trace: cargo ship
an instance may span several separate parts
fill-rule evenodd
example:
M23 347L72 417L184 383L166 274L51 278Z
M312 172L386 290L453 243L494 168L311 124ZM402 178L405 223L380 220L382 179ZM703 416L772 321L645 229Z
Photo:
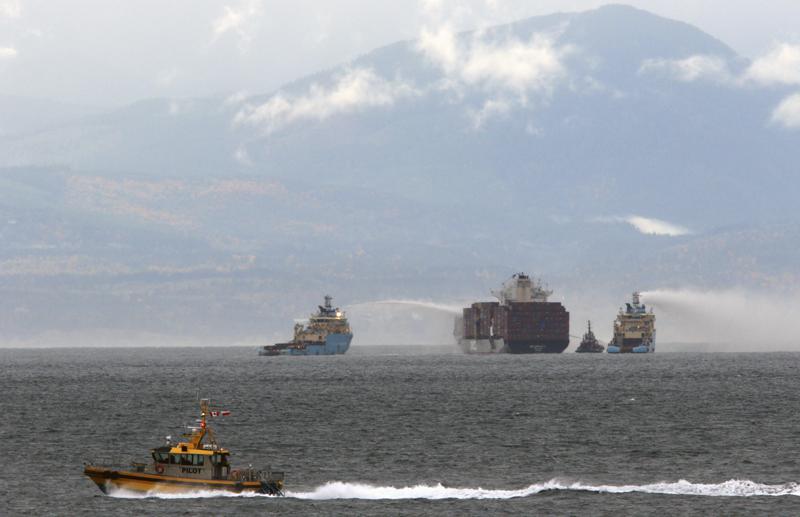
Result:
M597 340L591 328L591 321L588 321L588 331L584 334L581 342L576 350L577 353L602 353L605 349L603 345Z
M344 312L332 306L332 297L327 294L324 298L324 305L318 306L318 312L310 316L308 324L296 323L294 329L294 338L288 342L263 346L258 355L266 356L289 355L334 355L346 353L349 348L353 335L348 321Z
M545 289L539 281L534 281L524 273L517 273L505 282L499 292L491 292L499 300L495 302L477 302L462 310L462 315L456 318L454 334L461 349L466 353L477 354L509 353L516 354L543 353L562 353L569 344L569 314L560 302L548 302L548 297L552 295L552 291Z
M640 292L633 292L631 303L626 303L625 307L621 309L614 323L614 336L607 348L607 353L650 353L655 351L656 340L655 319L652 309L648 312L645 304L640 302Z

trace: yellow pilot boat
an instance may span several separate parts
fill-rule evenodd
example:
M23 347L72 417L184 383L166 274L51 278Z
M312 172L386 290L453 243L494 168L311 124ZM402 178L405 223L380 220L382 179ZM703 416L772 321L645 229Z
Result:
M209 411L209 399L204 399L200 401L201 411L199 426L189 428L191 432L183 435L186 440L175 444L168 441L167 445L151 450L151 461L144 463L133 463L127 469L91 464L85 466L84 473L105 493L118 489L138 493L182 493L206 490L236 492L254 492L278 496L283 496L283 473L270 470L256 470L251 467L238 469L232 469L229 463L230 451L217 445L214 433L207 423L207 417L229 412Z

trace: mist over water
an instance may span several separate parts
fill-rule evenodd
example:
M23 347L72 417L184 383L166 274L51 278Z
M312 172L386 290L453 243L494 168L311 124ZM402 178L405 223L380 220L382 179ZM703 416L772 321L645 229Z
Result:
M710 291L691 289L670 290L659 289L642 292L642 300L653 308L657 319L658 339L659 343L702 343L702 351L752 352L775 351L800 351L800 294L778 295L741 289ZM669 351L669 345L659 347L661 351Z

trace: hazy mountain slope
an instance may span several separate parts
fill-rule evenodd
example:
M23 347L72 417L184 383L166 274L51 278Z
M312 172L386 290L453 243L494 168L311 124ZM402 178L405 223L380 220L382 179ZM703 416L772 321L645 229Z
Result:
M247 97L145 100L107 113L79 113L0 135L0 274L2 285L0 338L68 342L92 332L129 333L229 341L289 330L291 319L309 312L327 290L344 303L385 298L469 299L481 296L512 272L526 269L542 275L569 306L612 305L634 288L739 285L791 289L799 284L794 270L800 257L800 219L791 211L800 185L796 172L800 134L770 121L772 110L791 89L758 87L741 79L748 63L719 41L693 27L624 6L610 6L592 11L537 17L478 32L429 34L431 40L401 42L374 50L349 63L290 83L277 92Z

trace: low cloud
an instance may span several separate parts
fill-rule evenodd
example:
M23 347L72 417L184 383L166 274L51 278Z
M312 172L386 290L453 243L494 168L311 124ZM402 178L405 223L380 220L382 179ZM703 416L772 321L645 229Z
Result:
M246 106L238 112L234 119L234 124L248 124L262 126L268 133L299 120L324 120L334 115L358 111L366 108L390 106L402 98L413 96L419 92L411 85L401 80L390 81L379 76L370 69L351 69L337 78L332 86L327 87L315 84L310 87L307 94L299 96L288 96L280 93L273 96L266 102L257 106Z
M726 61L718 56L698 55L679 60L649 59L643 62L639 70L639 74L657 74L666 75L678 81L689 82L701 80L710 80L741 88L756 86L766 87L773 86L793 86L800 85L800 45L783 43L777 45L766 54L754 60L744 72L736 75L732 74ZM800 129L800 93L796 93L783 99L779 105L775 107L771 114L771 122L789 129Z
M423 29L417 43L417 48L430 60L435 64L441 67L447 74L452 73L456 65L461 58L460 53L461 53L455 32L449 25L444 25L436 30Z
M417 49L433 63L440 67L446 76L463 84L482 87L489 91L512 92L523 98L529 92L549 91L555 83L566 75L566 70L562 63L562 57L569 52L569 48L555 46L550 38L539 34L526 41L513 38L498 42L486 42L479 32L470 40L461 42L450 26L444 25L435 31L423 30L417 44Z
M243 52L247 50L253 38L255 30L255 21L259 18L262 13L262 0L248 0L235 7L225 5L223 9L223 14L217 18L212 23L213 42L228 34L232 34L237 37L239 49Z
M692 234L691 230L685 227L659 219L645 217L637 215L623 216L599 217L592 219L593 222L608 223L624 223L628 224L641 233L648 235L669 236L674 237Z
M18 53L16 49L12 47L0 47L0 60L8 59L12 59L17 57Z
M0 3L0 18L19 18L21 15L21 4L19 0L2 0Z
M434 30L426 28L420 34L415 47L427 60L439 68L445 77L438 85L462 98L467 87L483 92L487 96L480 108L468 110L467 114L474 129L479 129L490 117L507 114L514 106L528 107L536 101L546 101L551 96L556 84L568 75L563 59L573 51L570 47L557 47L551 38L543 34L534 34L528 41L512 37L501 40L489 41L481 30L468 38L458 36L450 24L445 23Z
M175 68L169 68L171 69L162 70L156 75L155 82L156 85L161 88L168 88L174 84L179 75L179 71Z
M733 80L726 61L722 58L712 55L694 55L683 59L672 60L668 59L647 59L643 61L639 69L639 75L665 75L673 79L683 82L691 82L699 80L708 80L720 82L728 82Z
M772 121L785 127L791 129L800 129L800 93L796 93L784 99L775 109L772 114Z
M465 82L472 84L480 84L493 88L510 90L522 96L529 91L548 91L556 81L567 74L561 62L563 51L555 48L550 40L542 36L534 36L529 42L511 40L501 44L485 44L481 42L474 43L461 70L461 75Z
M234 151L233 156L234 160L241 165L249 167L254 164L249 154L245 145L241 145Z
M800 85L800 45L780 44L765 55L755 60L745 72L743 79L763 85L772 85L776 84L791 85Z
M625 221L641 233L652 235L675 236L680 236L692 233L688 228L671 223L662 220L633 215L625 218Z
M474 129L480 129L486 121L493 117L504 115L510 111L512 107L511 103L502 99L487 99L481 108L482 109L470 111L470 116Z

